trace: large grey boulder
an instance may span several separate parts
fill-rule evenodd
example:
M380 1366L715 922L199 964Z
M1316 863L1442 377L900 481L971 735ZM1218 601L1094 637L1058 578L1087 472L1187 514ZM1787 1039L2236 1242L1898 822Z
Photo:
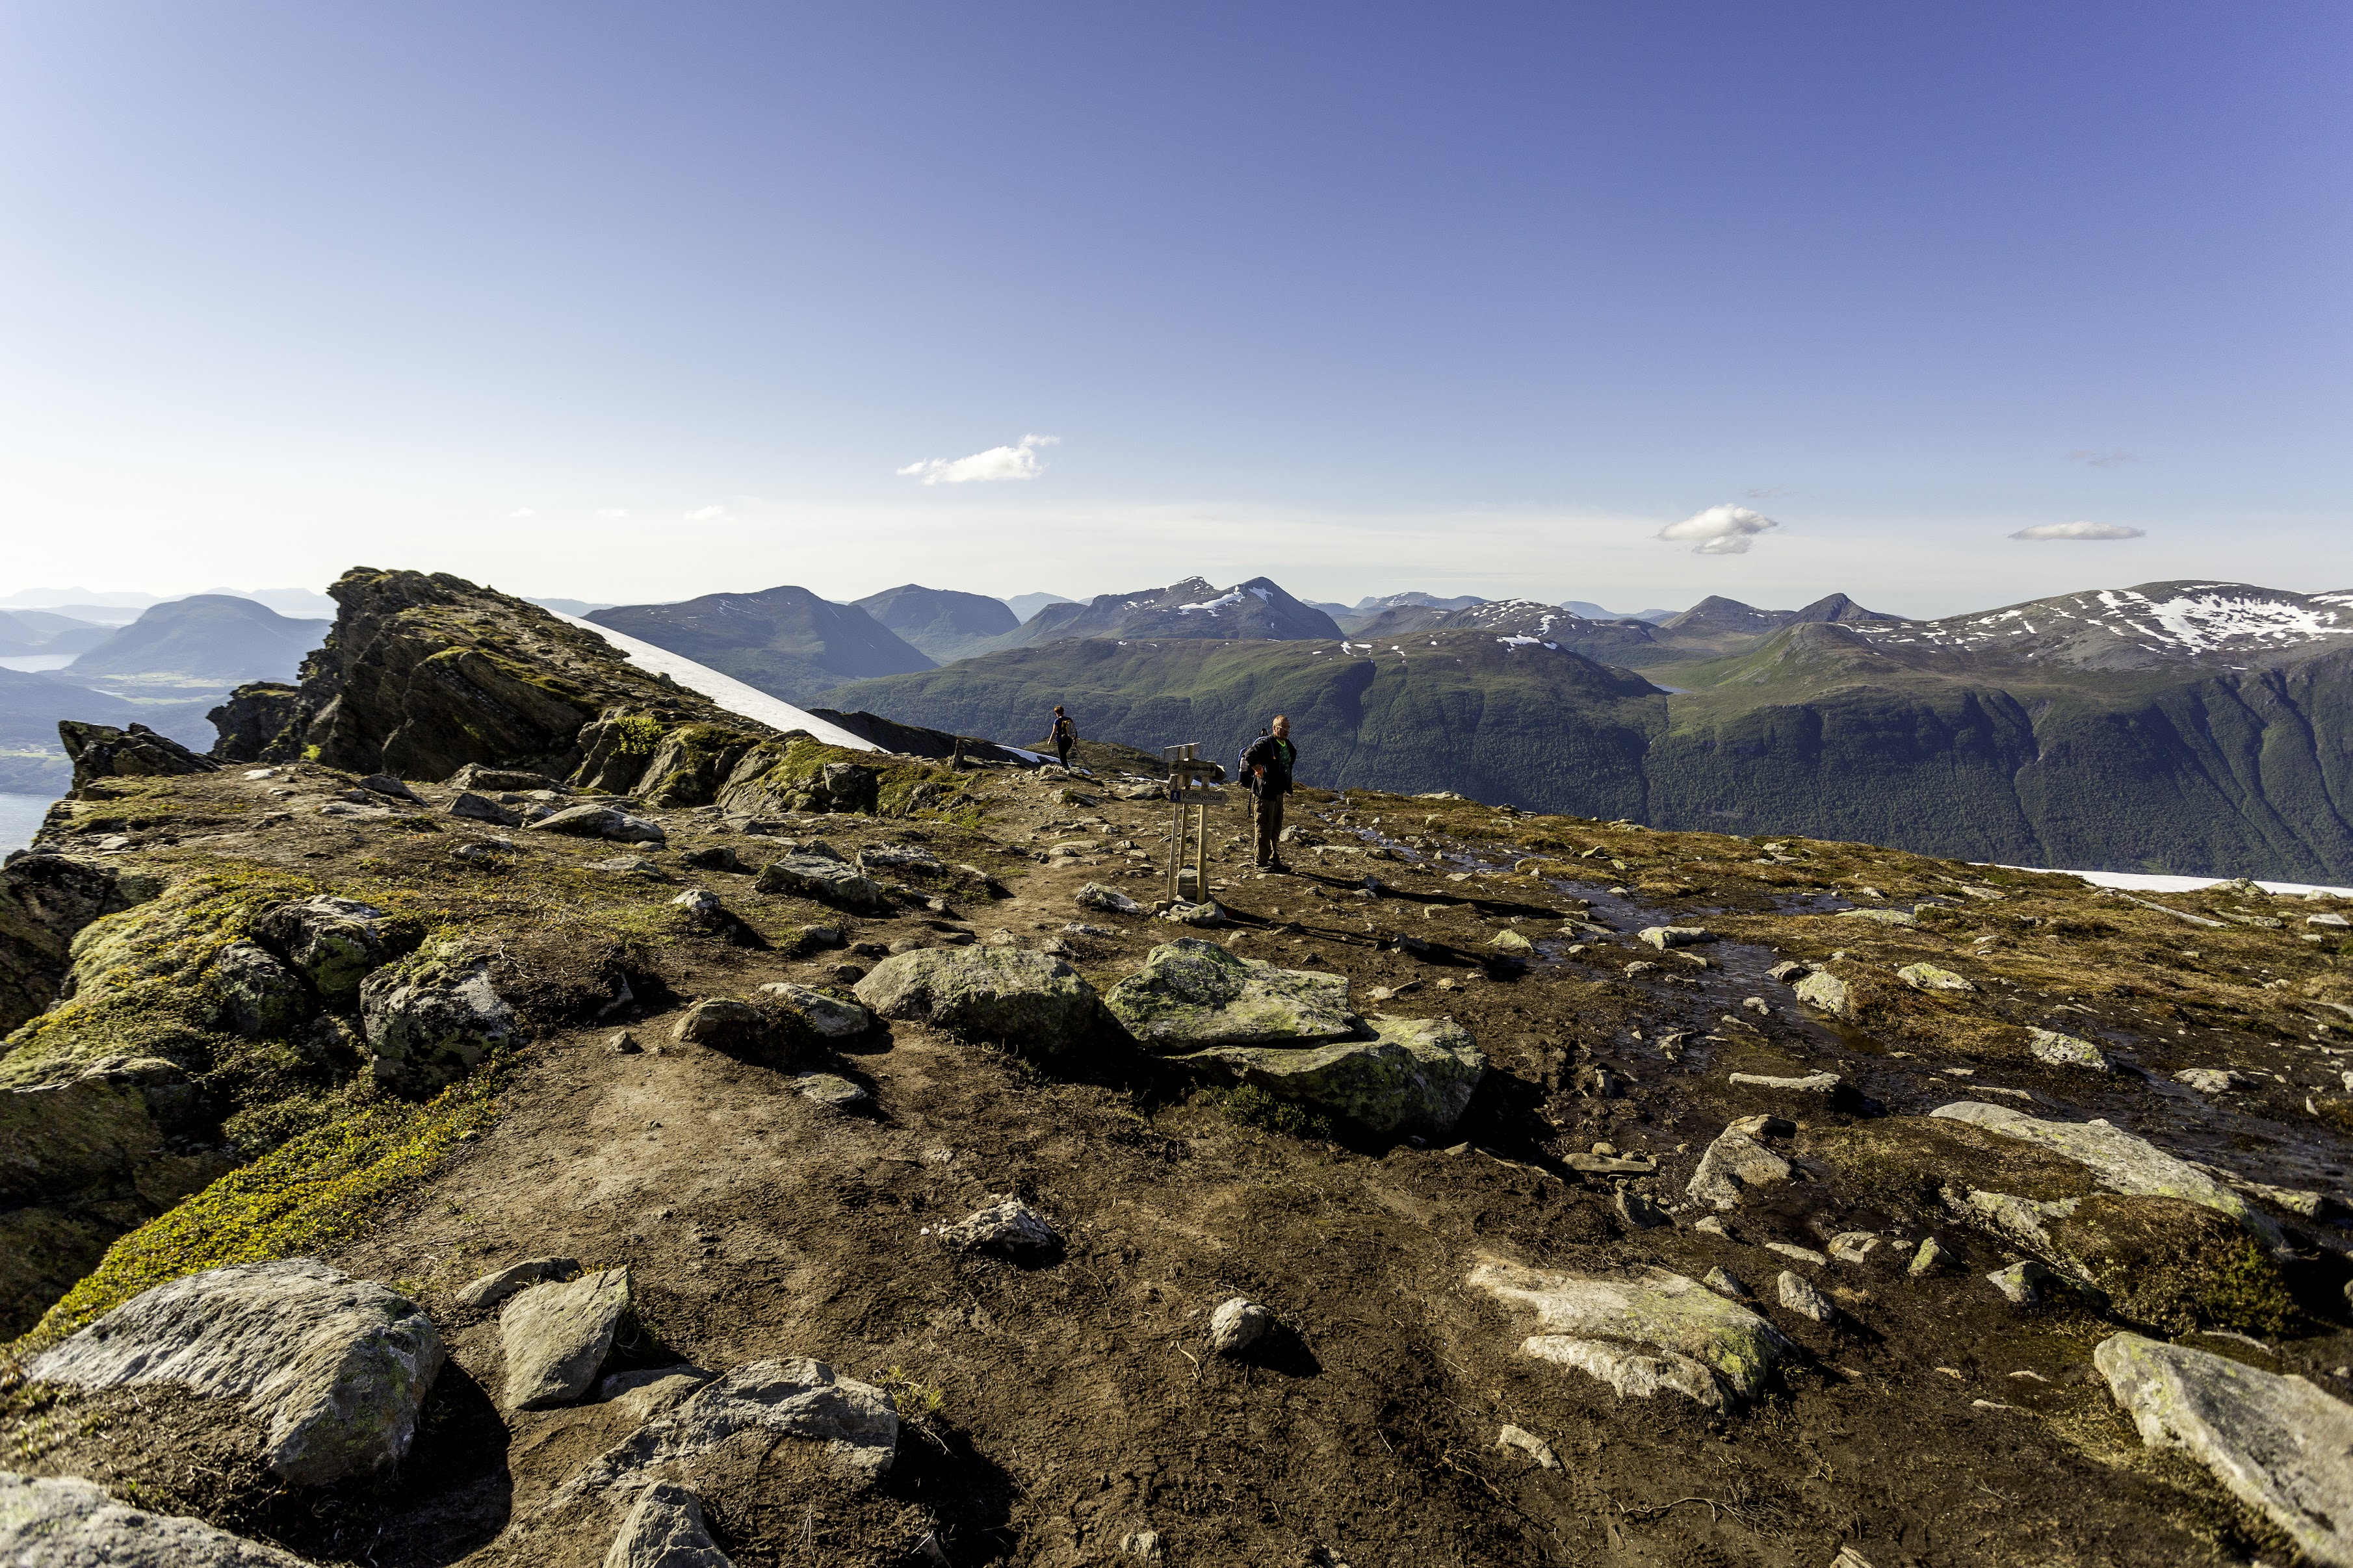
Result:
M356 900L325 894L273 907L254 922L251 932L256 940L301 972L321 997L332 1001L348 998L358 991L364 979L391 956L385 929L388 917L381 910Z
M2121 1332L2098 1344L2094 1364L2107 1379L2112 1395L2150 1447L2178 1447L2205 1466L2228 1490L2268 1519L2313 1562L2343 1568L2353 1563L2353 1409L2301 1377L2275 1374L2203 1351Z
M603 1562L603 1568L733 1568L732 1561L720 1550L709 1533L698 1496L689 1489L666 1481L649 1486L639 1497L612 1542Z
M828 1364L808 1358L747 1363L708 1384L684 1403L640 1426L633 1435L587 1465L551 1496L549 1512L590 1497L632 1494L663 1478L658 1473L708 1453L739 1433L748 1432L820 1444L835 1472L858 1484L871 1484L887 1476L894 1459L900 1423L890 1395L881 1388L839 1375Z
M371 974L361 989L361 1018L373 1058L372 1071L377 1084L399 1093L419 1096L435 1091L473 1068L491 1049L512 1039L515 1021L512 1009L499 994L490 978L488 960L452 955Z
M195 1519L155 1514L119 1500L93 1483L79 1478L37 1478L0 1470L0 1561L12 1568L310 1568L306 1561L282 1550L227 1532Z
M1345 975L1279 968L1265 961L1244 958L1207 939L1184 938L1152 948L1141 971L1115 984L1104 998L1106 1006L1134 1038L1149 1049L1174 1053L1216 1047L1307 1043L1345 1038L1356 1032L1356 1019L1349 1013L1349 981Z
M1044 953L997 947L974 946L921 950L885 958L854 986L854 993L864 1005L884 1017L927 1024L954 1033L1056 1056L1075 1049L1093 1040L1103 1029L1102 998L1067 962Z
M1705 1151L1686 1187L1687 1194L1722 1212L1737 1207L1747 1191L1788 1181L1793 1173L1788 1162L1747 1132L1733 1127L1720 1135Z
M1447 1137L1461 1119L1486 1072L1486 1061L1470 1033L1450 1018L1409 1019L1376 1016L1367 1021L1375 1039L1300 1047L1235 1046L1192 1053L1177 1060L1219 1070L1273 1095L1352 1121L1377 1136Z
M232 1032L248 1038L283 1037L307 1018L313 1007L309 989L297 973L269 951L253 942L234 942L223 948L214 959L208 981L220 1002L223 1021Z
M499 1322L506 1364L505 1405L515 1410L543 1409L577 1402L592 1386L630 1300L630 1275L626 1268L600 1271L566 1281L536 1284L508 1300Z
M1815 970L1798 980L1793 987L1795 994L1799 1000L1820 1011L1835 1016L1846 1016L1853 1005L1851 989L1841 978L1827 970Z
M854 867L836 858L807 852L791 854L765 867L755 880L754 890L765 894L782 894L804 898L856 912L879 913L888 910L888 898L881 886Z
M1522 1342L1522 1353L1581 1370L1611 1385L1621 1396L1654 1397L1662 1391L1677 1392L1710 1409L1731 1410L1759 1394L1768 1374L1795 1347L1763 1317L1684 1277L1653 1267L1626 1278L1594 1277L1488 1260L1472 1268L1468 1283L1533 1320L1538 1331Z
M32 1361L28 1379L93 1389L142 1384L184 1384L200 1396L238 1398L265 1426L267 1462L275 1474L295 1484L316 1485L390 1467L407 1453L419 1410L443 1361L443 1347L433 1323L415 1303L378 1284L350 1278L313 1258L224 1267L149 1289Z
M2277 1223L2238 1194L2199 1169L2101 1120L2079 1124L2042 1121L2006 1106L1966 1100L1940 1107L1928 1113L1934 1118L1967 1122L2057 1153L2085 1167L2099 1184L2119 1194L2179 1198L2228 1215L2276 1250L2284 1244Z
M657 824L610 807L588 805L567 807L529 825L531 829L570 836L597 837L625 842L667 843L667 831Z

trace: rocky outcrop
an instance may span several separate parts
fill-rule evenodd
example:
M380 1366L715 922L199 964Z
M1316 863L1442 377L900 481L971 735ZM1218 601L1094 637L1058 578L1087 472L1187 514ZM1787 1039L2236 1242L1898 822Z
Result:
M1671 1390L1711 1409L1730 1410L1757 1396L1772 1369L1793 1352L1793 1345L1764 1318L1684 1277L1652 1267L1626 1278L1596 1277L1491 1261L1473 1268L1468 1282L1519 1314L1532 1316L1536 1331L1520 1347L1525 1355L1577 1368L1609 1384L1622 1397L1651 1397Z
M1115 984L1103 999L1108 1009L1138 1042L1153 1051L1182 1052L1219 1047L1307 1043L1345 1038L1356 1033L1357 1021L1349 1010L1349 982L1345 976L1313 971L1282 969L1264 961L1244 958L1207 939L1185 938L1153 948L1140 972Z
M308 1017L313 1006L311 992L300 974L269 950L250 942L236 942L223 949L215 958L208 983L221 1001L225 1024L234 1032L248 1039L284 1036Z
M1177 1058L1186 1064L1221 1071L1266 1092L1355 1124L1377 1137L1421 1136L1436 1140L1451 1136L1486 1074L1486 1062L1469 1032L1450 1019L1408 1019L1378 1016L1366 1020L1375 1038L1306 1047L1225 1047Z
M75 1477L34 1477L0 1470L0 1562L26 1568L310 1568L305 1559L193 1519L153 1513L116 1499L93 1483Z
M235 1266L190 1276L146 1291L37 1358L26 1369L29 1379L92 1389L149 1384L183 1384L200 1396L239 1399L266 1426L267 1462L274 1474L293 1484L316 1485L389 1468L407 1453L423 1402L442 1363L442 1345L432 1321L408 1300L374 1282L354 1279L311 1258Z
M2312 1562L2344 1568L2353 1564L2353 1469L2345 1457L2353 1451L2353 1409L2301 1377L2277 1375L2216 1354L2125 1333L2103 1341L2094 1352L2094 1365L2107 1380L2113 1397L2150 1447L2178 1448L2207 1468L2229 1491L2271 1521Z
M855 985L855 994L863 1005L882 1017L923 1023L946 1031L1051 1057L1078 1049L1099 1037L1103 1024L1101 997L1070 963L1047 954L1005 948L976 947L920 950L886 958Z
M206 712L207 721L215 725L218 736L208 755L224 764L290 760L300 756L300 746L289 741L301 711L299 688L279 682L259 680L236 688L225 702Z
M218 763L135 721L124 729L63 720L58 724L60 741L73 764L72 787L78 793L103 778L178 775L218 771Z
M0 870L0 1035L12 1030L54 1004L70 972L72 939L95 920L152 900L164 889L161 879L135 870L47 851L14 855Z

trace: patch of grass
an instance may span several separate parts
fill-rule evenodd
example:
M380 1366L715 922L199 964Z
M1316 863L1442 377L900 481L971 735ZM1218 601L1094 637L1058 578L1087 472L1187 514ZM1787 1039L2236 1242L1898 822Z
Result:
M1221 1116L1233 1125L1261 1129L1296 1138L1332 1141L1337 1136L1330 1119L1287 1100L1282 1100L1252 1085L1242 1085L1229 1090L1212 1091L1212 1100Z
M224 1177L114 1243L95 1270L75 1286L9 1353L22 1357L55 1342L144 1291L174 1279L219 1267L316 1254L366 1234L385 1207L427 1178L464 1134L489 1127L497 1118L500 1071L488 1068L422 1105L386 1099L363 1103Z

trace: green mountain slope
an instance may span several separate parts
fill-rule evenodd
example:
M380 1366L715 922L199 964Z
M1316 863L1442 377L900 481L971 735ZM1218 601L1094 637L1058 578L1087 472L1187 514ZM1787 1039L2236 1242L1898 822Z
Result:
M847 679L926 669L934 662L856 605L829 603L804 587L781 586L756 593L712 595L674 604L612 606L585 617L708 666L787 701L805 706L809 700Z
M2343 882L2353 878L2353 637L2176 656L2048 625L2035 647L1955 647L1897 622L1787 621L1733 657L1662 662L1662 645L1642 644L1660 685L1560 645L1440 627L1342 656L1328 645L1071 643L982 657L944 669L837 689L830 702L961 732L1020 737L1058 700L1070 705L1083 731L1142 747L1198 739L1229 759L1273 711L1293 715L1307 777L1321 784L1417 793L1448 789L1538 809L1687 827L1867 840L1974 860Z
M853 602L879 623L933 660L944 662L976 653L985 645L1015 630L1020 622L1003 600L972 593L928 588L909 583Z

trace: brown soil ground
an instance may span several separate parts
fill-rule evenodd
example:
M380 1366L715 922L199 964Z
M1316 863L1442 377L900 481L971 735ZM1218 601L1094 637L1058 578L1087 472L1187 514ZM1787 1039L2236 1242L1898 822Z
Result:
M613 1367L812 1357L939 1408L904 1434L896 1471L875 1493L847 1494L790 1448L736 1455L705 1481L714 1530L738 1563L1113 1563L1147 1530L1173 1563L1824 1565L1849 1544L1873 1568L1936 1564L2185 1564L2285 1559L2200 1470L2145 1450L2090 1365L2091 1347L2118 1326L2085 1307L2012 1308L1981 1277L2018 1256L1892 1184L1815 1158L1778 1196L1728 1215L1731 1237L1619 1219L1610 1177L1581 1177L1560 1158L1602 1140L1662 1162L1633 1191L1675 1204L1699 1152L1734 1115L1792 1114L1809 1142L1995 1087L2040 1115L2100 1116L2266 1182L2334 1185L2345 1139L2319 1104L2335 1073L2305 1008L2284 1028L2253 972L2168 999L2084 945L2112 940L2220 972L2242 948L2314 987L2332 985L2337 957L2270 931L2210 932L2058 885L1960 910L1973 922L1933 932L1791 911L1861 874L1905 905L1955 868L1855 846L1812 846L1805 878L1759 871L1745 841L1491 815L1469 805L1309 797L1291 820L1344 847L1423 835L1448 860L1372 860L1294 849L1297 874L1256 876L1235 847L1216 863L1237 952L1348 974L1361 1011L1375 987L1409 987L1379 1010L1456 1018L1476 1035L1494 1070L1452 1148L1307 1141L1228 1120L1214 1095L1124 1051L1046 1072L1012 1053L901 1024L828 1064L873 1091L871 1114L838 1115L800 1097L787 1070L670 1039L686 1004L783 978L832 984L845 954L690 936L663 946L659 1004L603 1024L553 1032L521 1056L497 1123L330 1262L417 1290L451 1351L410 1463L394 1480L323 1498L275 1495L237 1468L234 1422L190 1447L186 1400L62 1399L13 1427L21 1467L94 1478L335 1560L391 1565L600 1560L601 1536L551 1549L501 1534L630 1426L610 1405L504 1416L495 1315L459 1309L451 1292L487 1269L547 1253L632 1270L638 1310ZM1965 1267L1914 1280L1894 1246L1865 1265L1805 1268L1850 1314L1840 1331L1764 1307L1804 1351L1757 1406L1721 1419L1677 1397L1622 1401L1588 1376L1518 1354L1526 1327L1465 1285L1481 1258L1607 1272L1651 1263L1695 1278L1722 1265L1771 1302L1778 1239L1811 1247L1851 1229L1944 1240ZM1098 985L1127 973L1172 927L1082 912L1071 895L1091 879L1154 897L1116 843L1160 851L1165 805L1061 800L1051 784L1004 778L981 826L923 825L942 857L981 860L1008 896L845 924L852 944L1008 931L1024 947L1063 939ZM1932 959L1985 982L1965 1029L1927 1013L1832 1030L1762 974L1780 956L1827 960L1833 942L1858 964ZM2287 1337L2193 1342L2342 1390L2352 1354L2337 1253L2316 1246L2286 1276L2306 1313ZM1032 1203L1065 1237L1059 1258L1034 1268L952 1253L926 1233L1008 1192ZM206 850L285 858L325 878L342 862L445 864L448 838L237 833ZM1999 1029L2064 1021L2140 1068L2098 1080L2025 1058ZM1205 1352L1208 1311L1236 1294L1264 1303L1285 1327L1275 1347L1238 1363ZM682 870L677 855L712 837L679 814L658 895L705 885L760 931L778 923L742 877ZM1852 1097L1798 1105L1725 1083L1728 1069L1845 1074ZM2168 1081L2174 1067L2222 1062L2283 1075L2224 1108ZM1708 966L1634 945L1633 929L1672 918L1741 938L1702 949ZM832 817L814 826L839 847L901 837L908 825ZM1516 923L1539 947L1525 966L1484 963L1492 935ZM1506 1423L1550 1443L1557 1469L1496 1444ZM1588 910L1621 935L1563 937L1561 915ZM531 854L588 861L617 847L533 843ZM1599 842L1621 862L1638 844L1655 868L1569 858ZM1542 879L1503 874L1530 852L1560 857ZM1072 918L1120 930L1113 941L1059 937ZM1031 851L1083 836L1098 848L1044 859ZM2047 940L2063 918L2111 931Z

